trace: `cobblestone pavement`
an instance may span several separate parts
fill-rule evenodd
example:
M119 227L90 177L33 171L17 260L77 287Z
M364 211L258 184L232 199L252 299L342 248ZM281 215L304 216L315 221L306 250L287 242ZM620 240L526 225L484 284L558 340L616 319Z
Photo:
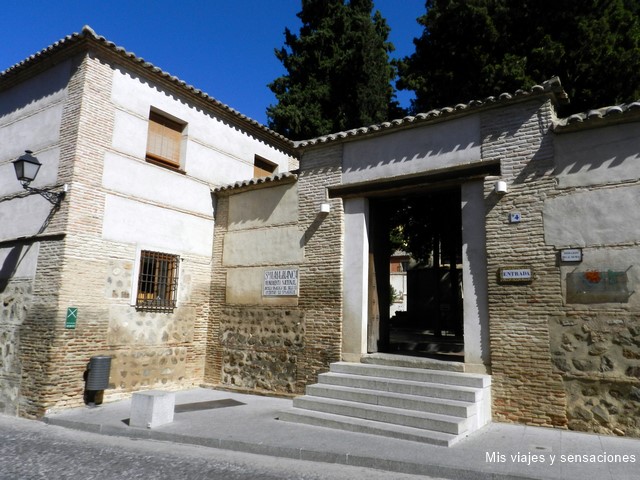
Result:
M313 480L329 479L342 480L389 480L389 473L365 468L301 461L207 448L146 440L136 440L69 430L35 421L0 416L0 480L71 479L93 479L108 480L149 479L160 480L167 479L282 480L298 479ZM426 479L426 477L393 473L393 479L406 480Z

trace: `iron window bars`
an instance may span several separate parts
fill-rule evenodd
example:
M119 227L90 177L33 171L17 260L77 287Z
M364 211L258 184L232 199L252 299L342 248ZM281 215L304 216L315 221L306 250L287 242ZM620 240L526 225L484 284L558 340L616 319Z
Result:
M148 310L170 310L176 307L179 264L179 256L157 252L142 250L140 258L140 267L138 279L138 287L136 303L136 308Z

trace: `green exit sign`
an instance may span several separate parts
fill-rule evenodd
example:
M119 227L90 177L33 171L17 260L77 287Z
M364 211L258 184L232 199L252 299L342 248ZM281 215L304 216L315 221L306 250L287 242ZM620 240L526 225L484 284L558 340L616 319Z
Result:
M68 307L67 312L65 326L65 328L70 329L75 329L76 327L77 318L78 314L78 309L75 307Z

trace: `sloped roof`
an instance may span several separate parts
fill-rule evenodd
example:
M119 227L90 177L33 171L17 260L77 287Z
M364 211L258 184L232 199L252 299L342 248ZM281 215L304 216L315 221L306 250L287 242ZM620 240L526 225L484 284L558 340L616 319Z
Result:
M174 85L189 95L194 96L206 102L216 110L235 119L242 124L262 132L282 143L289 148L293 148L293 142L287 138L210 96L205 92L174 76L122 47L118 46L104 37L99 35L89 26L85 25L80 32L69 35L5 70L0 73L0 82L9 80L29 68L50 58L57 53L66 50L73 50L73 46L79 46L85 41L108 50L129 62L133 63L145 70L150 74Z
M99 35L89 26L84 26L80 32L69 35L18 63L0 72L0 83L9 82L30 68L51 59L59 52L71 51L87 42L107 50L146 71L150 74L177 87L186 93L207 103L223 115L232 118L253 131L267 136L294 154L309 147L336 142L355 137L362 137L449 119L468 113L524 100L538 96L550 96L559 104L568 102L568 97L558 77L554 77L540 84L527 89L520 89L513 93L505 93L467 102L381 123L294 142L278 133L210 96L205 92L189 84ZM627 104L611 106L572 115L566 118L556 120L553 130L562 131L591 126L597 126L610 121L633 119L640 113L640 101Z
M295 172L284 172L283 173L275 174L270 176L254 178L236 182L232 184L218 187L212 190L215 193L229 193L232 191L243 189L243 188L266 184L287 183L287 180L291 182L297 180L298 176Z
M595 127L605 124L610 124L640 118L640 101L635 102L593 109L586 112L573 114L568 117L558 120L554 126L554 131L572 130L583 127Z
M513 93L503 93L497 96L490 96L480 100L473 100L466 103L461 103L454 106L431 110L427 112L365 127L358 128L322 136L311 139L294 142L296 148L302 149L312 146L329 143L353 137L364 136L380 132L402 128L413 125L442 120L462 114L499 105L506 104L541 95L551 95L557 103L568 103L568 97L562 86L559 77L554 77L539 85L535 85L527 90L520 89Z

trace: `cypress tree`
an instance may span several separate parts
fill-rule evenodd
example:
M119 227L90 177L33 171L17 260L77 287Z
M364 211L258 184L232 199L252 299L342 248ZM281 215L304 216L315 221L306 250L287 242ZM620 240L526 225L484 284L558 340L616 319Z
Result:
M274 93L278 102L267 109L269 127L295 141L381 122L400 111L394 98L391 82L395 77L396 71L389 58L389 53L395 48L387 40L390 29L379 12L372 14L373 0L302 0L302 9L297 15L303 23L298 35L293 34L289 29L285 29L285 47L274 52L288 72L268 85Z

